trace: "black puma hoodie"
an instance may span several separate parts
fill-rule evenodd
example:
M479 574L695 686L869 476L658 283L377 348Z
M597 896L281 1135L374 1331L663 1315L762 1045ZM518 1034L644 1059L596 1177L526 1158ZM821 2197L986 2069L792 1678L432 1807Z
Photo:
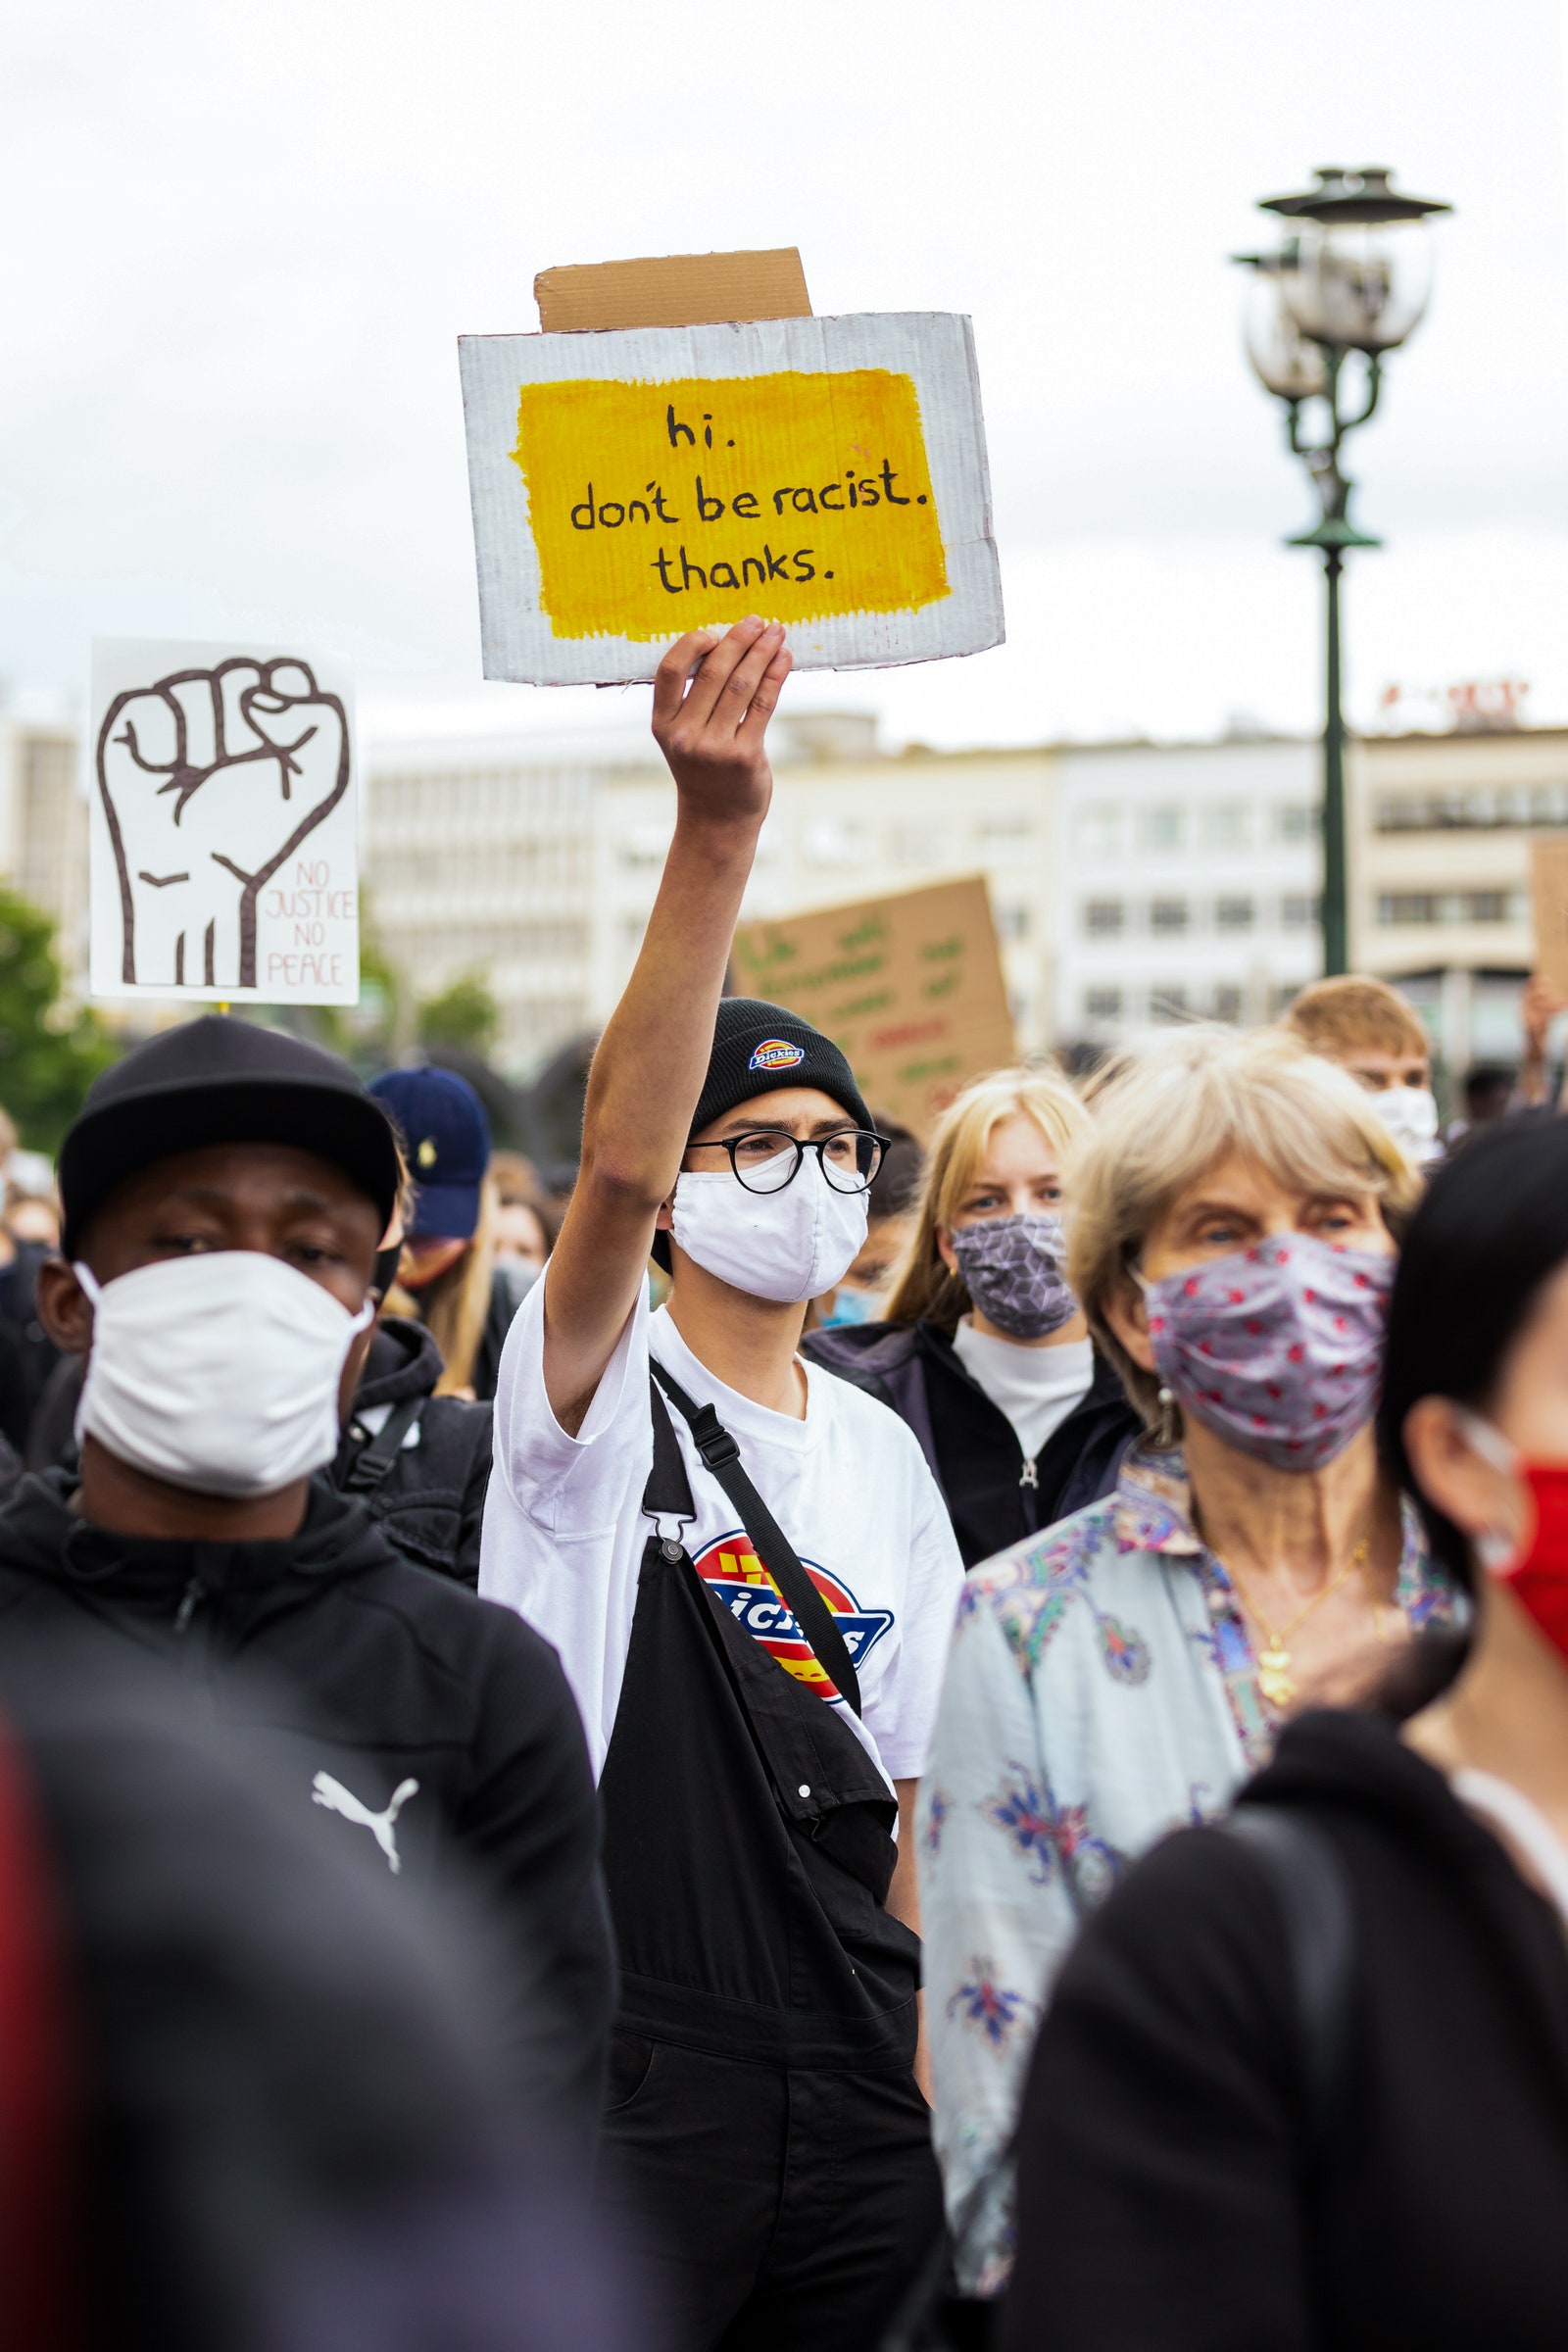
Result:
M278 1749L280 1776L297 1787L299 1805L322 1807L344 1839L370 1842L406 1884L435 1886L460 1854L496 1898L515 1992L519 2079L551 2105L562 2132L586 2154L597 2121L613 1990L608 1918L599 1868L597 1805L580 1719L555 1650L517 1616L397 1555L361 1504L313 1480L305 1525L289 1542L230 1544L125 1538L90 1525L74 1511L67 1473L26 1477L0 1510L0 1642L72 1632L122 1657L127 1644L171 1664L198 1721L240 1722Z

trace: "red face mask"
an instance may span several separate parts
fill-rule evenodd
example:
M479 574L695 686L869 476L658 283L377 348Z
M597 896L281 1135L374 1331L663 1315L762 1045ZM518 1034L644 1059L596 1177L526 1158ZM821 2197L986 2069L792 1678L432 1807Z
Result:
M1522 1551L1493 1572L1507 1587L1544 1637L1564 1657L1568 1659L1568 1464L1519 1463L1518 1471L1530 1488L1535 1509L1535 1529Z

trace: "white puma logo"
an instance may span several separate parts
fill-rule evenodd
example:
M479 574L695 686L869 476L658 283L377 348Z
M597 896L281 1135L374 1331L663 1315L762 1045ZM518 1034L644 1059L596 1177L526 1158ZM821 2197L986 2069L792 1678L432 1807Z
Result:
M336 1812L351 1822L368 1829L385 1855L392 1873L400 1873L401 1865L395 1839L394 1827L399 1812L406 1801L417 1792L419 1783L409 1778L398 1786L383 1813L374 1813L335 1779L323 1771L318 1771L313 1782L314 1802Z

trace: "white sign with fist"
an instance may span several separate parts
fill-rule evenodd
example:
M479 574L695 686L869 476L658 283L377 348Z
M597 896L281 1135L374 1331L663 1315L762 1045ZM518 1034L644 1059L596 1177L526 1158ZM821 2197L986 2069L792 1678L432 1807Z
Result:
M110 640L94 644L91 803L91 990L94 997L158 996L233 1002L356 1004L359 996L358 819L350 682L341 664L293 650Z

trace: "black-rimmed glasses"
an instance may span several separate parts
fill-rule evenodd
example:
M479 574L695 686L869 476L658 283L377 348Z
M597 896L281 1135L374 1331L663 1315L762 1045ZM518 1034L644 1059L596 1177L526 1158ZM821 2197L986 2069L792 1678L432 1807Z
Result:
M779 1193L795 1180L807 1152L817 1152L825 1179L836 1190L849 1195L866 1192L876 1174L888 1140L871 1130L846 1129L825 1138L801 1140L781 1131L759 1130L688 1148L695 1150L721 1150L728 1153L734 1175L745 1188L757 1194Z

